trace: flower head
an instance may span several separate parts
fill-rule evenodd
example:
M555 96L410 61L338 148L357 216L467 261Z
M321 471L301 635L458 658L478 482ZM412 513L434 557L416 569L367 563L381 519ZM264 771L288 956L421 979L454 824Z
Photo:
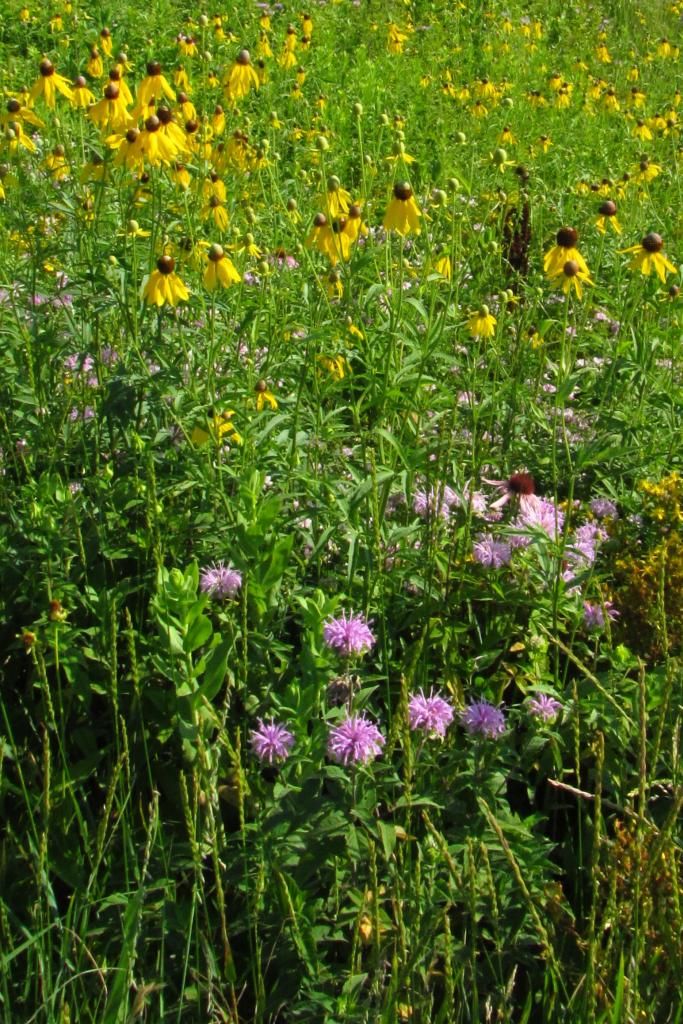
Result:
M606 601L602 604L592 603L585 600L583 604L584 614L584 623L586 627L591 630L598 630L603 628L605 624L605 613L610 620L615 620L618 616L618 612L613 607L612 602Z
M165 303L174 306L180 301L186 301L189 297L189 293L185 285L175 271L175 261L169 256L161 256L157 262L157 267L149 277L143 291L143 298L146 303L155 305L159 307Z
M487 568L499 568L508 564L511 559L511 547L509 543L495 539L492 534L479 534L473 545L473 557L475 561Z
M227 288L242 281L241 277L230 259L226 255L221 245L214 244L209 247L207 255L206 269L203 278L203 283L207 290L212 291L219 287Z
M242 584L242 576L240 572L230 566L226 566L222 560L202 569L200 576L200 590L212 597L221 599L235 597Z
M469 317L468 326L471 335L475 338L490 338L494 336L497 322L495 317L491 314L488 306L483 305Z
M366 763L378 756L385 742L384 738L377 727L363 714L348 716L341 724L330 729L328 740L328 753L331 758L339 763L346 765L353 763Z
M589 274L588 266L576 247L578 242L578 232L573 227L563 227L556 234L556 245L544 255L544 270L547 276L551 279L562 274L565 263L572 261L576 262L580 271L585 274Z
M363 615L351 613L347 616L343 609L341 614L335 618L330 619L325 625L323 631L323 638L326 645L336 650L344 657L363 653L371 648L375 642L375 638L369 627L368 623Z
M479 735L489 738L497 738L505 732L505 720L503 712L486 700L479 700L473 702L460 713L460 720L465 729L472 735Z
M667 272L675 273L676 269L663 253L664 242L660 235L653 231L644 237L639 245L631 246L621 252L634 254L629 264L629 269L638 270L645 276L649 276L654 270L664 284Z
M444 737L447 728L453 720L454 711L450 702L432 691L427 697L422 690L410 698L408 706L408 714L410 729L419 730L433 737Z
M538 692L536 696L529 699L528 704L528 708L531 714L536 718L546 722L552 722L562 710L562 704L554 698L544 693Z
M383 224L386 231L395 230L399 234L404 236L412 232L416 234L420 233L419 219L422 215L416 203L411 186L408 182L399 182L394 186L392 198L385 213Z
M262 762L273 764L275 760L284 760L288 757L294 742L294 737L288 729L272 720L268 724L259 718L258 721L259 725L257 729L251 731L250 740L253 751Z
M533 476L527 472L513 473L507 480L494 480L483 478L483 482L495 487L502 492L502 496L490 505L493 510L501 508L513 498L518 498L520 510L523 512L536 506L540 500L535 493L535 482Z

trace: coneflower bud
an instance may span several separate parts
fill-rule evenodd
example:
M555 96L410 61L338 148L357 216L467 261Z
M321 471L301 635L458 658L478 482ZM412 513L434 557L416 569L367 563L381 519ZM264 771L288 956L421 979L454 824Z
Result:
M40 61L39 70L42 77L50 77L55 73L55 69L53 63L48 59L46 58Z
M652 253L660 252L664 244L663 240L660 235L654 232L649 232L642 240L641 245L647 252Z
M579 271L579 264L574 260L569 260L564 263L563 268L563 272L566 277L573 277L577 275Z
M192 119L187 121L185 125L185 129L188 134L193 134L197 132L199 127L199 124L197 120Z
M314 219L313 224L315 228L321 228L326 226L327 222L327 217L322 213L320 212L315 215Z
M248 66L251 62L250 52L246 49L242 49L238 54L236 58L236 63L242 66Z
M557 232L556 239L557 245L563 248L571 248L575 247L578 241L578 232L573 227L563 227Z
M327 183L327 191L331 192L335 192L339 190L341 186L340 180L337 176L333 175L328 178Z
M9 114L14 114L18 113L21 108L21 105L17 99L11 99L7 101L6 108Z
M167 255L162 255L157 261L157 268L162 275L170 275L174 270L175 266L175 262L173 258Z
M341 217L333 222L332 227L334 232L337 233L343 232L347 224L347 217Z
M185 104L189 102L189 96L184 92L179 92L177 97L179 104Z
M610 217L615 216L617 212L617 207L615 202L611 200L607 200L601 204L598 211L600 215Z
M135 128L131 128L126 131L125 139L126 138L127 143L132 144L136 142L139 136L139 131Z
M87 87L87 82L84 76L80 75L74 80L73 86L80 89Z
M152 77L161 75L161 64L157 61L153 61L147 63L146 69L148 77Z
M121 51L116 58L117 63L122 64L126 64L128 59L127 52Z
M121 79L121 74L117 68L112 68L108 74L110 81L119 83Z
M63 145L59 144L54 147L53 151L53 155L60 157L63 157L65 153L65 149Z
M348 215L349 219L359 219L361 216L361 207L356 204L352 204L349 208Z
M207 254L209 259L213 262L217 262L221 260L224 256L224 251L221 245L215 243L210 246Z
M209 199L208 205L212 209L218 208L221 204L220 200L217 196L213 195Z
M669 289L668 293L671 298L675 298L679 295L680 291L680 287L676 285L672 285Z
M287 201L286 207L289 212L295 212L298 208L298 204L296 200L291 196Z
M263 379L259 379L255 386L255 393L264 393L267 389L267 382Z
M95 59L99 56L99 52L97 48L93 46L90 51L90 57L91 59Z
M119 87L115 83L111 82L106 86L104 92L104 96L107 100L111 101L115 101L119 98L120 92Z
M407 201L413 196L413 190L408 182L399 182L394 185L393 194L395 198L401 201Z
M159 118L155 115L151 115L145 120L144 127L148 133L152 133L158 131L160 127L161 122Z

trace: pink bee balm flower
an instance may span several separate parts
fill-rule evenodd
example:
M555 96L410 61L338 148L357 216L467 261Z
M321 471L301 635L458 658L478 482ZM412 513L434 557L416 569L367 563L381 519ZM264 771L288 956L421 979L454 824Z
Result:
M375 638L365 618L362 614L349 613L348 617L343 610L338 617L330 619L324 626L323 637L325 644L329 647L336 650L344 657L363 653L371 648L375 643Z
M228 597L232 598L236 595L242 584L242 576L240 572L220 561L202 569L200 576L200 590L212 597L222 599Z
M431 690L428 697L421 690L410 698L408 706L408 715L410 728L414 730L421 730L430 736L443 738L447 729L454 717L454 711L450 702Z
M505 720L503 712L486 700L478 700L466 707L460 714L460 720L465 729L472 735L479 735L489 738L497 738L505 732Z
M286 760L294 743L294 737L288 729L272 720L266 724L262 719L258 719L258 729L251 731L250 740L253 752L263 762L273 764L275 760Z
M379 755L385 742L384 738L377 727L362 714L348 717L339 725L332 728L329 734L327 747L329 756L337 762L345 765L369 762Z

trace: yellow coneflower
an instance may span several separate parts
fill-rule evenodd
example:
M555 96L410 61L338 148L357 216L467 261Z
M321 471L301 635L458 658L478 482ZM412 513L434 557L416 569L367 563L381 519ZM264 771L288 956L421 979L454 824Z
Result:
M185 131L175 122L172 111L168 107L161 105L156 109L156 115L160 123L159 133L162 138L169 143L171 147L175 149L177 155L189 152L191 147L188 142L187 125L192 122L187 122Z
M434 271L443 277L449 282L452 278L452 265L450 255L446 252L442 252L437 258L434 264Z
M297 42L297 36L295 26L289 25L286 33L283 51L279 59L279 63L283 68L288 69L296 66L297 62L295 53Z
M197 112L187 93L183 91L179 91L177 97L177 101L180 108L180 113L185 121L195 119L197 118Z
M603 98L603 102L606 109L611 112L617 112L621 109L615 90L609 87L604 94Z
M578 232L573 227L562 227L556 235L556 245L544 255L544 273L551 278L561 273L565 263L572 260L576 262L583 273L589 274L587 264L576 247L578 240Z
M340 299L343 295L343 285L340 273L336 270L332 270L327 277L325 283L325 289L329 299Z
M146 113L151 100L160 100L164 95L170 102L175 102L176 96L162 72L161 64L157 61L147 62L146 71L146 76L142 81L138 89L134 114L140 116Z
M182 56L189 57L194 57L198 55L198 49L196 41L193 36L187 36L180 34L177 38L177 43Z
M541 135L538 140L541 149L543 153L547 153L549 149L552 145L552 141L549 136L545 135Z
M661 166L650 161L647 157L643 157L640 162L638 168L634 171L633 176L634 180L639 184L648 183L656 178L661 172Z
M495 335L497 319L491 314L487 305L482 305L479 309L470 315L468 322L468 328L473 338L490 338Z
M191 91L191 87L188 75L185 69L182 65L178 65L175 69L173 75L174 84L179 90L183 90L189 94Z
M130 170L141 169L143 164L143 156L141 146L141 138L142 134L138 129L131 127L122 135L112 135L105 141L109 147L117 151L114 160L114 165L118 167L123 166Z
M388 49L390 54L399 54L403 52L405 42L408 38L408 34L402 30L394 23L390 23L388 27Z
M259 89L259 81L258 76L252 65L249 50L241 49L224 82L225 92L231 102L244 98L252 88Z
M109 80L119 88L121 96L126 106L131 106L133 103L133 97L127 84L124 78L124 70L122 64L118 64L109 71Z
M104 72L103 63L97 47L92 47L90 52L88 61L86 67L87 72L90 77L96 79L101 78Z
M346 218L346 224L344 228L344 233L348 236L351 243L355 243L361 235L365 237L369 234L369 230L366 224L363 223L362 216L361 203L355 203L350 205Z
M155 115L151 115L145 120L143 130L139 133L138 144L138 151L146 162L151 166L158 166L163 163L169 164L175 161L179 154L179 149L167 135L161 132L161 119Z
M36 147L31 137L24 133L22 123L17 120L6 122L4 129L4 136L2 140L3 148L8 149L10 153L16 152L21 147L32 153L36 153Z
M210 196L201 212L201 217L203 221L207 220L211 218L215 226L221 231L225 231L229 223L229 216L225 207L218 196L214 194Z
M604 42L599 44L596 48L595 53L596 59L602 63L611 63L612 59L607 47Z
M634 254L629 264L629 269L638 270L645 276L649 276L654 271L664 284L667 273L676 273L676 268L663 253L664 242L660 235L655 232L651 232L642 239L640 244L629 247L621 252Z
M629 105L635 109L640 109L645 106L646 94L635 86L633 86L630 91L629 96Z
M45 123L28 107L23 104L18 97L9 98L6 104L6 113L0 116L0 124L5 125L15 120L29 124L34 127L41 129L45 127Z
M111 58L113 46L110 29L106 26L100 31L99 40L102 51L107 56Z
M208 249L206 267L202 282L207 290L212 291L220 287L225 288L241 283L242 278L229 258L225 253L223 247L218 244L212 244Z
M165 304L176 306L178 302L188 300L189 296L188 290L180 278L175 272L175 262L172 257L165 255L157 260L156 268L149 276L143 290L143 299L146 303L160 307Z
M653 139L653 135L650 129L643 119L638 119L632 130L632 135L639 140L650 141Z
M617 207L615 202L611 200L607 200L600 205L598 210L599 216L595 223L597 230L604 234L606 231L606 225L609 224L610 228L617 234L622 234L622 229L617 218Z
M103 158L98 153L93 153L89 161L83 166L79 175L79 183L86 184L93 182L103 181L106 173L106 166Z
M273 52L268 37L265 33L261 33L257 47L258 56L265 59L273 58Z
M194 428L190 436L192 443L200 447L212 438L215 444L222 444L227 441L241 446L243 440L231 421L235 414L234 410L227 409L214 415L206 422L207 429L199 425Z
M42 97L49 108L54 108L56 93L60 92L67 100L71 100L72 94L70 85L66 78L57 73L53 64L49 59L45 58L39 64L40 75L30 90L29 95L32 102Z
M326 212L327 216L333 219L348 212L351 199L350 194L341 185L339 178L335 175L328 177L325 199Z
M398 182L393 189L393 195L385 213L383 224L386 231L396 230L400 235L404 236L412 232L417 234L421 231L419 220L422 215L414 197L412 188L408 182Z
M111 81L105 88L103 98L88 109L87 117L102 130L107 130L115 132L125 130L133 119L128 113L118 85Z
M278 409L278 403L274 394L268 389L266 381L261 379L257 383L255 387L256 397L256 410L259 412L267 407L274 411Z
M211 120L211 128L214 136L219 136L223 134L226 125L224 109L221 105L215 105Z
M183 190L187 190L190 186L192 182L192 178L190 173L184 164L175 161L171 168L170 174L171 180Z
M579 301L583 296L582 284L593 284L588 272L580 267L576 260L572 259L566 261L559 272L549 276L555 283L559 277L563 291L567 296L573 287Z
M315 248L324 255L328 257L333 266L337 263L339 258L334 233L330 225L326 216L322 213L317 213L314 218L312 228L304 244L309 248Z
M553 92L557 92L562 86L563 79L559 72L554 72L548 80L548 86Z
M302 13L301 17L302 23L302 33L310 39L312 37L313 27L313 22L309 13Z
M66 160L64 146L58 144L45 158L43 162L45 167L50 173L52 177L55 181L68 177L70 172L68 164Z

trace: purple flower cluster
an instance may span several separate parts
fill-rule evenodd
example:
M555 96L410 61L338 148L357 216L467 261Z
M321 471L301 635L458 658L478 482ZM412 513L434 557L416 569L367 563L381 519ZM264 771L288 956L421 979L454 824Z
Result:
M327 747L329 756L338 763L346 765L368 762L381 754L385 740L378 728L363 714L357 715L348 715L345 720L330 730Z
M272 720L268 724L259 718L257 729L251 731L250 740L253 751L262 762L273 764L275 760L284 760L288 757L294 742L294 737L288 729Z
M200 576L200 590L212 597L222 599L235 597L242 584L242 574L231 566L226 566L222 560L202 569Z
M447 729L454 717L454 711L450 702L438 694L430 691L429 697L421 690L410 698L408 706L408 714L410 729L422 731L429 736L443 738Z
M538 497L534 503L528 503L524 508L520 509L520 514L511 524L512 529L516 531L516 535L510 539L513 547L528 546L532 540L532 532L540 530L544 532L552 539L556 540L561 536L564 524L564 513L555 504L552 500Z
M475 561L487 568L499 568L510 563L512 551L511 545L505 541L498 540L490 533L478 535L473 545L473 557Z
M604 605L590 602L584 601L583 605L584 613L584 622L587 628L593 630L598 630L603 628L605 624L605 611L608 618L613 621L617 618L619 613L613 607L612 602L605 600Z
M486 700L477 700L472 703L460 713L460 722L471 735L478 735L492 739L500 737L505 731L505 717L501 710Z
M323 638L326 645L345 657L361 654L371 649L375 642L375 637L370 629L367 621L362 614L346 613L342 610L341 614L325 623L323 630Z
M458 503L457 496L451 487L438 485L436 487L432 487L427 490L419 489L413 495L413 511L423 519L428 519L437 515L444 520L449 520L451 508Z
M562 709L562 704L554 698L544 693L537 693L535 697L530 698L528 702L528 707L531 714L536 718L545 722L551 722L555 719Z

